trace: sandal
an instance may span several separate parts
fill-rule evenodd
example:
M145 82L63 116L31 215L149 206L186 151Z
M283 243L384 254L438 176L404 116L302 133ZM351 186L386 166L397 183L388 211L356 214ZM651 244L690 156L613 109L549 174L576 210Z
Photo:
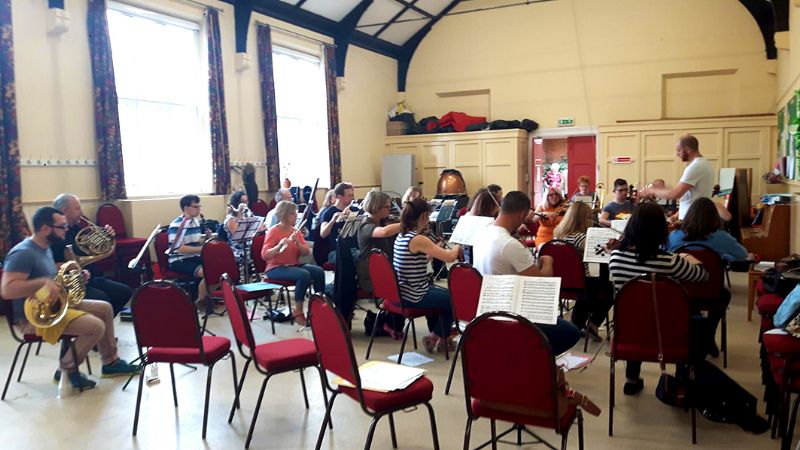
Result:
M294 321L296 325L303 327L307 325L307 321L303 313L301 312L294 312L292 315Z
M423 345L428 353L434 353L438 345L438 337L434 335L427 335L422 338Z
M441 338L437 338L438 340L436 347L436 351L440 353L445 353L445 344L449 352L454 352L456 348L456 343L453 338L448 337L447 339Z
M394 340L402 340L404 336L402 332L397 331L392 328L387 324L383 324L383 330Z

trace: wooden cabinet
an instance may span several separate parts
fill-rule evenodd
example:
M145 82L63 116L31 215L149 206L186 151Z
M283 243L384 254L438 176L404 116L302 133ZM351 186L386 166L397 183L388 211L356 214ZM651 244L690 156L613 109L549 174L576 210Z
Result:
M466 183L467 193L471 195L481 187L494 183L502 186L505 192L513 190L527 191L527 161L528 133L524 130L498 130L490 131L402 136L391 136L386 138L385 154L414 154L416 163L416 178L426 197L431 198L436 194L436 184L442 171L446 169L455 169L460 171Z

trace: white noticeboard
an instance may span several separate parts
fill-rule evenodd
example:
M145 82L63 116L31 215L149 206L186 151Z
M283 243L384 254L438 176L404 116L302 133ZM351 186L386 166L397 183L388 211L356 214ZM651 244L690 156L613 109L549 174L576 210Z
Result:
M383 155L382 175L381 182L382 183L381 190L386 193L401 196L410 186L417 186L415 172L415 155L411 154L393 154L393 155Z

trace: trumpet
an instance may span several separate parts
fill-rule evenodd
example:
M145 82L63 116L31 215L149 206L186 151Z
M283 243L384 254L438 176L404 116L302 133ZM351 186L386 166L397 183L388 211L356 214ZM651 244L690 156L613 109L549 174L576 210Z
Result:
M24 313L29 323L38 328L49 328L60 322L66 314L69 307L77 307L85 297L86 289L86 283L81 266L76 261L67 261L60 268L54 280L61 288L58 297L54 300L49 300L49 293L40 291L26 299L24 305Z
M84 267L92 263L106 258L114 252L116 245L115 238L103 228L93 223L84 216L80 217L90 225L82 228L75 237L75 247L87 256L78 256L73 249L72 244L66 246L67 258L76 262L82 267Z

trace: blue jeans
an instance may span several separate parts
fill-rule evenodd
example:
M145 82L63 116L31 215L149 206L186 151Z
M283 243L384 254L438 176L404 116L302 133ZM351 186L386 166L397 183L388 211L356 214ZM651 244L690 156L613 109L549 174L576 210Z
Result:
M309 285L313 282L315 292L324 292L325 275L323 269L315 265L307 264L292 266L282 266L271 269L267 272L268 277L276 280L295 281L295 302L302 303Z
M437 308L441 309L440 313L426 316L429 331L435 334L439 337L448 337L453 323L453 313L448 290L438 286L432 285L427 292L418 302L413 302L402 300L403 307L430 308Z
M581 339L581 332L574 324L561 318L557 318L557 322L555 325L545 324L535 324L543 333L547 337L552 349L553 355L557 356L573 347Z

